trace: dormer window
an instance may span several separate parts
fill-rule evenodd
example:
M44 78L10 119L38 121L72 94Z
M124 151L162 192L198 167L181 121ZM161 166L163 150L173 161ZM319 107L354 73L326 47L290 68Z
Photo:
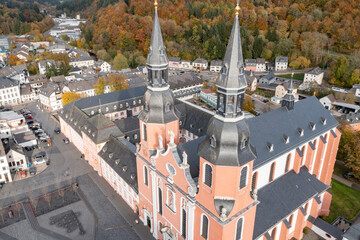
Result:
M117 106L115 104L113 108L115 111L117 108Z
M166 103L165 112L170 112L171 106L171 105L169 102L167 105Z
M241 143L241 149L244 149L245 148L247 144L247 140L243 140Z
M222 74L226 74L227 69L225 65L222 67Z
M288 136L284 134L283 135L283 140L285 144L289 143L289 136Z
M274 145L272 143L268 142L267 141L266 146L269 152L272 152L274 149Z
M113 158L114 154L115 153L109 153L109 157L110 159Z
M303 136L304 134L304 130L302 128L298 128L297 131L299 136Z
M322 125L326 125L326 118L321 117L320 120L322 124Z
M106 152L108 148L106 146L101 150L104 152Z
M120 159L116 159L115 162L116 166L117 165L120 163Z
M210 147L215 148L216 146L216 141L214 136L210 137L209 141L210 139Z
M94 111L92 109L91 114L92 115L94 115Z
M107 106L105 110L106 110L107 113L109 110L109 108Z
M312 131L314 131L316 126L316 124L312 122L309 122L309 126Z

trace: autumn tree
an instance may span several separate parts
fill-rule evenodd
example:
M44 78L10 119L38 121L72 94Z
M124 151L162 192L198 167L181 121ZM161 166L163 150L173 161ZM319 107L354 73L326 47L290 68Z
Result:
M128 62L125 56L121 54L118 54L114 59L113 65L114 63L113 68L116 70L120 70L126 68L128 68L129 67Z
M129 88L128 81L127 81L125 76L124 75L114 74L110 74L108 77L108 81L110 88L111 92L127 89Z
M303 68L307 68L309 67L311 62L306 57L300 56L296 59L297 60L291 62L290 65L291 68L295 68L298 69Z
M62 104L65 105L73 101L81 98L81 95L75 92L66 92L61 95L62 102L63 100Z
M255 113L255 102L253 102L251 97L246 95L245 98L245 99L243 107L244 111L247 111L251 113Z
M10 54L8 58L8 63L12 66L19 65L17 64L21 61L20 60L16 55Z
M104 94L106 83L106 81L104 77L100 77L97 82L94 86L95 95L97 95Z

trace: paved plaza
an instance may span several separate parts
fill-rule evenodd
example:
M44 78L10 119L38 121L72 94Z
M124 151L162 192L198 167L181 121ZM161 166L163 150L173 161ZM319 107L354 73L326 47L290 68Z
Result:
M44 148L50 160L50 165L42 172L32 177L6 184L0 191L0 202L3 206L7 206L13 203L15 198L19 202L26 201L30 198L36 198L44 195L44 192L52 193L59 189L77 182L79 187L79 193L81 200L60 208L52 207L50 212L46 212L40 215L37 208L34 212L33 217L31 217L29 205L24 204L29 210L26 215L27 219L23 220L0 229L0 239L20 239L32 240L55 239L124 239L128 240L147 239L153 239L151 234L147 228L141 224L135 224L136 215L126 204L89 165L85 160L80 158L81 154L73 144L64 144L63 140L64 134L55 134L54 130L58 125L54 118L48 112L42 111L36 107L36 103L32 103L26 106L33 114L36 120L42 124L42 128L51 136L52 144L50 148ZM50 217L58 215L67 211L73 211L84 229L86 235L80 235L78 230L67 232L66 228L57 227L56 224L50 224Z

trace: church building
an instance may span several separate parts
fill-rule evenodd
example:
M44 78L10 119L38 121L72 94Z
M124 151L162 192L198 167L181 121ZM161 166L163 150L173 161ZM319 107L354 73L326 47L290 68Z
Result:
M59 115L62 132L85 154L85 158L139 216L140 223L145 225L156 239L169 239L250 240L255 239L270 240L302 239L304 227L312 228L321 215L328 215L332 196L329 190L341 133L337 128L338 123L316 98L312 97L296 102L290 86L280 108L250 119L245 118L243 108L247 83L245 74L238 15L240 7L236 6L236 14L223 62L217 81L217 105L215 113L175 98L169 86L168 79L169 62L162 36L157 9L158 5L155 0L155 14L150 45L146 63L148 71L148 88L131 89L78 100L65 106ZM329 234L331 240L337 238Z

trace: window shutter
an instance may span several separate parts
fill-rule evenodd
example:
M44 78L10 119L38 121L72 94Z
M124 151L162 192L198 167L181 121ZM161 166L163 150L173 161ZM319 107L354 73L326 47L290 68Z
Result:
M202 232L201 236L206 239L207 239L208 225L208 218L204 215L203 214L202 228Z
M182 209L182 235L185 240L186 238L186 224L187 226L186 219L187 219L186 210L184 209Z
M257 172L255 172L252 177L252 184L251 188L252 192L256 187L257 181Z

